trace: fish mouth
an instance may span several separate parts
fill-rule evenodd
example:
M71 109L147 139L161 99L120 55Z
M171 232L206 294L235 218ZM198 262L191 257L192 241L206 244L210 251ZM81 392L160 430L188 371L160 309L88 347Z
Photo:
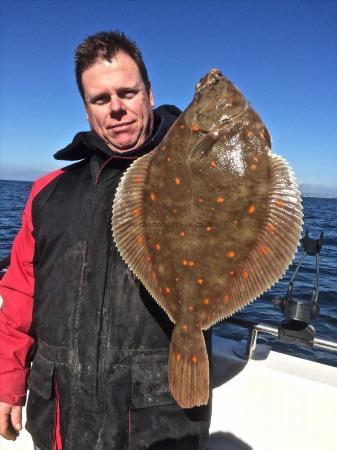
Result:
M217 83L220 79L224 79L223 75L219 69L214 68L209 71L197 84L195 88L195 89L197 93L209 86Z

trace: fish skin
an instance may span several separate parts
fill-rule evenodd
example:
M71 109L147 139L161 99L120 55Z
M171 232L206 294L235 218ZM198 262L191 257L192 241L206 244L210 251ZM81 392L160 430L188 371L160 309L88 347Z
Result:
M207 354L202 332L216 322L232 314L255 299L279 279L291 262L299 241L302 224L302 211L299 192L291 171L283 159L271 154L271 141L268 131L258 115L247 102L239 90L217 70L213 68L197 85L193 101L173 125L160 145L152 152L137 160L126 172L117 191L113 211L113 234L121 255L175 324L169 356L169 384L172 395L181 407L190 407L207 403L209 378Z

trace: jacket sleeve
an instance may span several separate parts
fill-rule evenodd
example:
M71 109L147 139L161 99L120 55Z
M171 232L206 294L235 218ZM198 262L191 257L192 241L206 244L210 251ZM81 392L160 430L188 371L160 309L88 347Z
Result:
M22 226L14 241L11 253L10 265L0 284L0 390L0 401L15 405L24 405L26 397L26 382L29 371L28 356L35 341L28 333L31 325L32 319L34 288L34 276L33 263L35 244L33 234L32 211L32 202L37 193L61 171L55 171L39 180L34 184L23 213Z

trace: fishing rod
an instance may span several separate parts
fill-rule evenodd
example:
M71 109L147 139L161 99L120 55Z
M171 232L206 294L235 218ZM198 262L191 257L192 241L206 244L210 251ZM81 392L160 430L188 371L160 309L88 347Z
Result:
M241 357L248 359L264 359L270 351L270 346L264 345L257 346L258 333L263 332L277 337L279 342L295 344L300 346L312 348L318 348L337 352L337 342L320 338L315 335L315 330L310 322L317 317L320 311L318 299L319 289L319 271L320 253L323 243L324 234L321 232L319 239L311 239L307 230L302 242L304 252L288 284L285 297L276 297L272 300L275 307L279 307L286 319L284 320L276 327L269 324L261 324L236 317L229 318L225 321L249 329L249 334L247 342L241 342L235 352ZM293 292L294 280L306 256L315 256L316 264L316 271L315 284L312 290L310 300L304 300L293 296Z
M320 235L320 238L316 240L309 237L307 230L302 242L304 252L298 265L289 283L285 297L276 297L273 301L274 306L279 307L287 319L279 324L279 340L283 342L298 343L305 346L312 346L312 342L315 336L315 332L314 327L309 323L319 315L320 310L318 301L319 287L319 260L320 253L323 243L323 231ZM294 280L302 264L304 259L307 255L311 256L315 256L316 262L316 282L313 288L310 301L306 301L298 298L293 297L293 290Z

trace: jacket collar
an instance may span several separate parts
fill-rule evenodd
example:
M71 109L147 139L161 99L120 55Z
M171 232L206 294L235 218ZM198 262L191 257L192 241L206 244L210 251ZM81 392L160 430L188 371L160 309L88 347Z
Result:
M172 105L164 105L154 109L154 129L151 137L142 145L136 149L125 152L122 154L112 151L98 135L93 131L77 133L71 143L54 154L54 158L58 160L76 161L83 159L90 158L95 155L102 162L112 157L117 160L125 159L131 161L147 153L152 150L161 142L168 130L177 118L181 112L179 109Z

